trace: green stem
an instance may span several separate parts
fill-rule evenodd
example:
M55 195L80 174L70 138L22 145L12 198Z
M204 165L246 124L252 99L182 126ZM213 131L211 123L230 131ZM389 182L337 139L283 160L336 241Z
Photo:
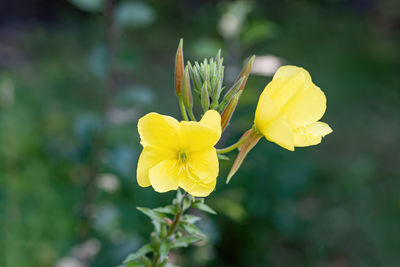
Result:
M183 119L187 121L189 120L187 115L183 100L182 96L178 96L179 100L179 103Z
M227 148L217 149L217 153L222 154L224 154L232 151L239 147L239 146L245 142L246 138L242 138L240 139L235 143L230 146L226 147Z
M183 206L184 200L186 197L188 193L186 191L181 201L179 204L179 211L174 218L174 219L166 235L161 241L160 243L162 243L164 240L169 238L174 233L176 229L179 224L181 218L184 211ZM156 267L160 258L160 254L161 253L157 252L152 263L151 267Z
M193 113L193 109L191 107L189 110L188 108L188 113L191 120L193 121L197 121L197 120L194 115Z

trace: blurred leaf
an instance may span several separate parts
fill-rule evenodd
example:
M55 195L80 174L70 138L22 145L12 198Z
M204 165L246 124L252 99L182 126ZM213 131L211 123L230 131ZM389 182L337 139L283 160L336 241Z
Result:
M190 234L196 235L202 238L206 238L206 237L202 231L196 226L190 223L182 222L181 221L180 225L182 228Z
M163 240L160 246L160 250L159 251L161 256L164 257L168 256L169 251L170 247L170 245L168 241L167 240Z
M146 2L130 1L126 1L119 4L116 8L115 15L116 23L123 27L143 28L153 23L156 17L156 14L153 8L149 6Z
M217 214L216 211L211 208L207 205L203 203L195 203L193 206L198 209L203 211L209 213L216 215Z
M133 261L150 252L154 251L154 250L151 244L147 244L143 246L134 253L129 255L128 256L124 261L125 264L129 262Z
M164 218L167 218L165 217L167 216L162 213L152 210L148 208L141 207L137 207L138 210L149 217L153 220L161 223L165 223Z
M189 209L188 208L190 207L191 203L190 199L186 197L185 197L183 201L183 208L182 206L183 210Z
M184 237L177 238L173 243L171 246L172 250L173 249L184 247L187 247L192 244L202 240L201 238L194 236L182 236Z
M103 2L103 0L69 0L71 3L80 9L87 12L98 12L102 10Z
M177 213L176 207L172 205L169 205L164 207L160 207L153 209L153 210L158 212L171 214L174 215Z
M201 220L201 218L197 216L191 215L185 215L182 217L182 221L189 223L192 223L193 224Z
M230 160L230 158L222 154L217 154L218 158L218 159L223 160Z

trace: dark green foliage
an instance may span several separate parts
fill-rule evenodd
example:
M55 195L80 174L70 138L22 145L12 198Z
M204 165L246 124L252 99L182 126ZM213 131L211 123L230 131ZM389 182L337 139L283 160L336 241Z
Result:
M0 61L0 267L56 266L62 258L74 256L73 251L86 241L80 237L87 222L82 220L85 209L81 209L95 136L106 127L110 131L101 158L100 174L94 196L93 214L89 236L100 244L100 248L90 262L93 267L116 266L147 242L154 226L135 207L159 207L171 203L174 193L159 194L150 188L140 188L135 181L136 163L141 150L136 129L137 118L152 111L180 118L174 93L173 72L175 50L180 38L185 38L185 60L195 61L214 56L221 47L226 68L224 79L228 90L232 86L243 64L249 56L274 55L285 63L302 66L309 70L314 81L327 95L327 111L323 119L335 130L320 145L289 152L263 139L249 154L235 178L226 186L225 179L236 153L226 155L232 160L221 160L217 189L205 200L219 215L211 216L195 209L189 214L203 218L195 224L208 236L207 244L180 249L179 256L173 252L175 265L196 267L213 266L283 266L397 266L400 261L400 200L399 196L400 178L399 152L400 148L400 76L399 8L397 0L375 1L253 1L253 8L245 19L238 36L226 40L220 33L220 18L227 9L226 4L213 1L150 1L140 1L152 9L156 15L147 17L146 27L131 27L133 21L124 15L120 22L125 27L119 32L118 67L120 73L110 116L112 123L105 126L101 123L105 49L105 28L100 9L94 4L91 13L77 9L68 1L41 1L37 10L44 10L45 18L27 19L14 13L27 14L37 1L5 1L1 4ZM252 123L258 97L271 77L251 74L225 136L216 147L220 148L234 143ZM176 210L155 210L171 218ZM14 2L17 7L13 11L2 6ZM201 110L194 110L195 115L200 119ZM160 225L160 233L166 230Z

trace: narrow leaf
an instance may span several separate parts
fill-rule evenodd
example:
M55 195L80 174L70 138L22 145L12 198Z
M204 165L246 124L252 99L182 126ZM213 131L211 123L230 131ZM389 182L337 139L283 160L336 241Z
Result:
M175 215L177 212L176 207L173 205L167 205L169 206L159 207L152 210L157 212L169 214Z
M174 249L183 247L187 247L192 244L202 240L201 238L194 236L186 236L178 238L174 241L174 242L171 247L171 249Z
M230 158L225 155L221 154L217 154L218 158L218 159L223 160L230 160Z
M133 261L150 252L153 252L154 250L151 244L146 244L143 246L134 253L131 254L127 256L123 263L125 264Z
M208 213L216 215L217 214L216 211L211 208L207 205L203 203L195 203L193 206L198 209Z
M180 225L184 230L190 234L192 234L202 238L206 238L205 234L196 226L192 224L184 222L181 222Z
M165 240L161 243L160 248L160 250L159 251L161 256L164 257L168 256L169 251L170 247L169 241Z
M151 209L142 207L137 207L137 209L147 216L151 218L151 219L161 223L165 223L164 219L166 216L166 215L160 212L155 211Z
M185 215L182 217L182 221L189 223L192 223L193 224L201 220L201 218L197 216L191 215Z

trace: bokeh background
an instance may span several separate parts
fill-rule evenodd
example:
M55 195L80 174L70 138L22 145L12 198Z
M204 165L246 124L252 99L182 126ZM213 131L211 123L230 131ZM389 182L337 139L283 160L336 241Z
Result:
M181 266L399 266L400 257L400 1L394 0L207 1L203 0L180 1L132 0L117 1L111 21L109 12L104 16L101 0L19 0L0 2L0 266L9 267L41 266L73 267L94 266L115 266L147 240L152 227L147 218L136 210L136 206L155 207L169 203L175 193L157 194L150 188L139 188L135 177L136 163L141 150L136 124L139 117L151 111L180 118L173 82L174 55L180 38L184 38L185 58L193 61L214 56L220 47L226 62L226 84L230 86L247 57L257 55L255 68L220 147L233 143L251 126L258 97L280 63L299 65L310 71L314 81L327 94L328 108L323 120L335 130L319 145L290 152L264 139L253 149L229 185L225 185L225 177L233 161L223 161L216 191L205 201L219 213L217 217L200 213L203 219L199 226L211 237L207 245L184 250L170 257Z

